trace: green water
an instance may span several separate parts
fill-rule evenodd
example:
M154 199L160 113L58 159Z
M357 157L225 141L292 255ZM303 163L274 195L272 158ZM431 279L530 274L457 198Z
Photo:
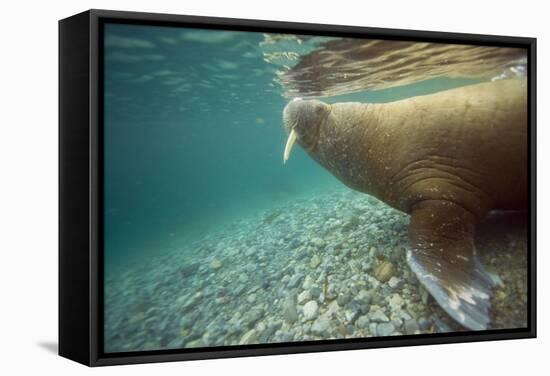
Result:
M278 66L264 62L260 43L265 39L262 33L221 31L135 25L107 24L105 28L104 79L105 98L104 127L104 200L105 266L107 272L181 246L195 237L224 224L304 195L310 195L341 184L334 178L296 147L289 164L283 165L282 156L287 135L282 126L282 111L288 100L276 81ZM439 78L404 87L364 93L356 93L323 99L329 102L348 101L385 102L472 83L472 80ZM304 46L303 54L315 46Z

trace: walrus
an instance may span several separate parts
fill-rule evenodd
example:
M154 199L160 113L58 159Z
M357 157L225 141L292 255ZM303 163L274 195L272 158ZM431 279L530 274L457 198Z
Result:
M284 125L289 134L284 156L285 163L295 141L316 161L349 187L376 197L394 208L411 215L408 233L407 262L422 284L451 317L470 330L490 329L489 312L493 289L500 282L498 276L488 273L477 258L474 237L476 225L492 210L525 210L527 203L528 175L527 88L526 79L515 78L476 84L387 103L344 103L328 104L318 100L295 99L287 104L283 112Z

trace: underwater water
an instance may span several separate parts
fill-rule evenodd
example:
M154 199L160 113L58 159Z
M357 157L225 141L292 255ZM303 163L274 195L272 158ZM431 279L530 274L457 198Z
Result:
M282 164L287 134L282 125L282 112L289 99L281 85L281 71L288 70L330 38L292 38L272 43L269 34L117 24L106 24L104 44L104 240L105 352L148 350L410 334L464 330L430 299L404 261L408 216L367 195L350 190L296 146L288 164ZM523 327L526 321L526 232L521 219L498 220L506 236L489 236L482 244L484 263L506 282L497 293L494 327ZM341 91L319 98L329 103L347 101L388 102L483 81L480 77L448 77L442 76L396 87L345 93Z

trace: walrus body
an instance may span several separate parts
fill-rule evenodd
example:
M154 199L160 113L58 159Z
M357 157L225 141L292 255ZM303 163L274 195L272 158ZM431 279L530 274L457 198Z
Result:
M296 100L289 103L284 110L284 124L290 134L285 155L285 161L295 140L318 162L349 187L375 196L395 208L411 214L407 259L411 268L440 305L456 320L470 329L487 329L490 323L488 312L492 292L496 279L485 271L477 259L474 242L475 225L493 209L524 209L527 203L527 87L525 79L510 79L473 85L384 104L349 103L327 104L314 100Z

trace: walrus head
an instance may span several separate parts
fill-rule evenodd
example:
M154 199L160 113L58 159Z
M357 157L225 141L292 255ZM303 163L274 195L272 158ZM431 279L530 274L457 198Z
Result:
M331 110L331 106L318 100L303 100L300 98L296 98L288 103L284 109L283 114L283 119L284 125L289 134L284 153L284 160L285 164L288 159L293 146L296 141L307 151L311 151L315 149L319 138L320 126L323 121L329 114Z

